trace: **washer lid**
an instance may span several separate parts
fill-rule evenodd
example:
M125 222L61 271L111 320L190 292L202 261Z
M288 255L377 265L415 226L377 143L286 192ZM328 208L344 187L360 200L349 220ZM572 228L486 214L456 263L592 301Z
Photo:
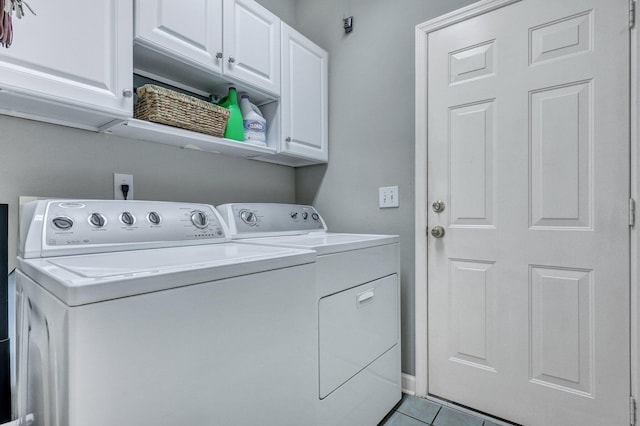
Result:
M315 253L309 250L230 243L208 245L155 249L61 257L26 259L18 258L18 268L24 273L69 306L75 306L200 283L315 262Z
M302 235L275 237L256 238L243 240L245 242L253 244L259 244L312 250L316 251L318 255L322 255L367 248L376 246L399 243L399 236L395 235L363 234L331 233L312 233Z

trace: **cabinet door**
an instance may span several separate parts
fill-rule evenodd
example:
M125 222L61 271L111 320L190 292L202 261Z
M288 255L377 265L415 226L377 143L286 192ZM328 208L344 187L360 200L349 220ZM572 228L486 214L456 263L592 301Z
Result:
M29 2L38 16L33 16L28 12L21 20L13 16L14 40L9 49L0 49L0 86L3 90L0 99L0 107L9 113L24 116L53 117L53 122L77 123L87 119L87 127L98 126L114 118L126 118L132 116L132 15L130 0L107 0L96 2L81 0L65 0L64 4L58 1L37 1Z
M326 52L283 22L282 27L282 87L281 100L282 122L282 141L280 145L280 152L304 158L323 161L328 161L328 155L328 56Z
M135 43L156 51L160 51L181 62L187 62L200 68L221 72L222 56L222 0L188 0L184 1L166 0L137 0L135 4Z
M223 38L224 50L223 72L229 75L276 95L280 93L280 28L281 22L279 18L253 0L224 0L224 34Z

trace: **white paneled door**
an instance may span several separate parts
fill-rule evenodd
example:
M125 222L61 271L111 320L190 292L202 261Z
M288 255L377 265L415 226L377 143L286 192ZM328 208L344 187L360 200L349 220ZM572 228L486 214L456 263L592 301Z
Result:
M427 35L427 162L428 242L428 393L520 424L539 426L624 426L629 424L630 367L629 276L629 0L522 0L431 31ZM445 234L435 237L430 232L440 225ZM442 211L431 206L439 200Z

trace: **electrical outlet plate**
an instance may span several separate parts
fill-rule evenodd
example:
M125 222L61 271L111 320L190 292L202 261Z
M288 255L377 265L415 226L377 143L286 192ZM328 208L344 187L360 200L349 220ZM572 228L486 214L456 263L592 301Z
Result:
M125 199L121 189L121 185L125 184L129 184L129 191L127 196L127 200L134 200L133 175L127 174L114 173L114 193L113 200L123 200Z
M387 187L379 187L379 208L392 208L399 207L398 190L398 186L391 186Z

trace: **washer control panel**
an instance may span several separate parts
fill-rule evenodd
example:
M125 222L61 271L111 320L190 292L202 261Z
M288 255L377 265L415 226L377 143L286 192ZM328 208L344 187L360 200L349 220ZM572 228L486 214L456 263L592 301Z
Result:
M210 243L226 240L225 228L213 206L198 204L138 201L87 200L89 201L57 201L48 203L43 218L44 246L74 246L160 242L196 241L205 240Z
M300 234L312 232L326 231L326 225L317 211L313 206L289 204L265 203L243 203L241 204L225 204L217 207L228 226L233 238L242 236L249 237Z

